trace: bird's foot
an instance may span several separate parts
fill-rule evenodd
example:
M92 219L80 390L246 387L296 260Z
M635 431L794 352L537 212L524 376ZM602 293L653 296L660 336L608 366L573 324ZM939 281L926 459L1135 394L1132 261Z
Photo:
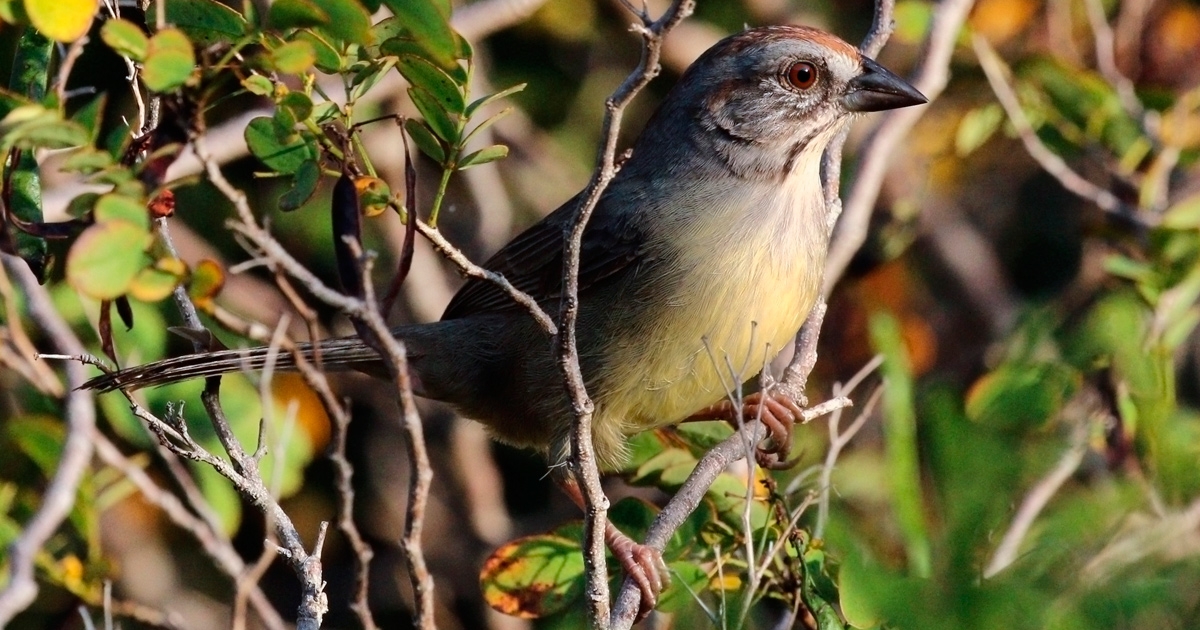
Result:
M623 533L609 522L605 531L606 543L623 568L626 574L638 586L641 596L638 620L644 619L657 605L658 597L670 581L669 571L660 552L648 546L638 543Z
M743 422L757 419L763 423L769 433L764 443L756 447L755 458L759 465L768 469L789 469L797 463L797 459L787 459L792 445L792 432L796 423L802 416L802 409L791 397L781 392L772 392L764 395L761 391L748 396L743 400L740 411L734 403L728 400L721 401L695 414L691 419L724 419L734 425L735 429Z

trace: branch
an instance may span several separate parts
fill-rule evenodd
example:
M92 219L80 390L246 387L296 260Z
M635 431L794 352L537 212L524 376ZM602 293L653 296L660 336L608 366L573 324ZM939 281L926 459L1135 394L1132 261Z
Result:
M977 57L991 87L1030 156L1065 188L1080 197L1093 203L1103 211L1126 219L1131 215L1115 195L1091 182L1070 168L1063 159L1048 148L1037 135L1023 110L1015 93L1005 77L1007 70L999 56L981 35L973 35L972 42Z
M632 27L644 38L640 63L606 101L606 109L601 136L603 140L596 169L582 196L584 201L577 210L573 225L564 246L563 293L560 303L557 360L572 407L574 419L571 436L571 471L580 488L585 510L583 545L586 575L585 598L591 625L597 629L609 626L609 599L604 536L608 503L602 489L592 439L592 422L593 404L586 391L576 343L576 322L578 314L578 279L582 238L586 226L602 194L616 173L615 161L620 127L625 109L632 100L660 71L661 42L669 31L692 12L695 0L675 0L658 21L651 21L644 12L638 14L642 23Z
M0 628L33 602L39 591L34 575L35 558L69 513L74 504L80 481L90 462L93 446L92 435L95 424L95 409L91 392L79 389L86 379L83 364L71 362L65 365L67 391L64 404L67 432L59 464L37 511L8 550L9 574L8 583L0 593ZM40 285L21 259L5 254L0 256L9 275L24 292L32 320L38 322L55 347L63 354L82 355L84 351L82 344L54 307L45 288Z
M1089 424L1083 422L1074 432L1070 446L1052 470L1031 489L1022 502L1014 518L983 573L985 579L990 578L1002 571L1015 561L1022 542L1028 533L1034 521L1057 491L1075 473L1086 454Z
M147 472L130 460L100 431L94 429L92 436L98 457L107 465L117 470L134 485L145 499L159 508L175 525L188 532L200 543L202 549L224 573L235 579L245 570L245 562L220 529L215 529L207 522L189 511L174 494L158 486ZM260 588L255 585L249 592L249 598L264 625L272 629L283 629L285 625Z
M840 224L830 249L826 264L823 294L828 295L866 238L871 215L894 150L928 108L915 107L895 110L881 115L881 120L861 146L859 152L862 158L854 175L854 182L843 206L830 208L835 217L841 215ZM941 94L949 80L949 63L959 33L972 5L973 0L944 0L936 6L915 75L913 85L932 102ZM838 177L829 177L830 182L838 182Z

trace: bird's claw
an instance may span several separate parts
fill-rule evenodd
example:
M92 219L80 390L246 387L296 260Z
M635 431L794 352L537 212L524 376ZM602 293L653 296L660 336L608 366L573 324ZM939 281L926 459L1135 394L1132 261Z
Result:
M606 535L608 546L620 563L626 574L638 586L641 598L637 620L644 619L656 607L659 595L670 582L669 570L660 552L653 548L636 542L618 530L610 523L606 529Z

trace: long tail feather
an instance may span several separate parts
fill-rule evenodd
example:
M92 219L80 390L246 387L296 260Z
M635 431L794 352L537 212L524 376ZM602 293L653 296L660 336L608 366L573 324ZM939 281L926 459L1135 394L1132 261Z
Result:
M187 380L240 371L260 371L266 364L269 352L267 347L253 348L194 354L150 363L121 370L94 378L83 384L81 388L105 392L121 389L133 390ZM341 338L321 342L321 364L324 369L344 370L378 360L378 355L357 338ZM294 370L296 362L291 353L281 350L275 357L275 368L282 370ZM313 361L315 354L312 344L301 344L300 350L305 359Z

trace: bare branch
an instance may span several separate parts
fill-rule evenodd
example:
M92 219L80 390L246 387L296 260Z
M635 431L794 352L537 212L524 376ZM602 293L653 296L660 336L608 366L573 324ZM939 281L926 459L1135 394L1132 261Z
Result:
M604 628L610 624L604 533L608 503L601 486L592 440L592 422L593 404L585 389L576 342L576 321L578 314L579 271L583 232L603 192L616 174L615 164L618 138L624 110L632 100L660 71L661 41L670 30L693 11L695 0L675 0L660 19L651 23L643 12L640 16L641 24L632 28L643 37L642 55L638 66L608 98L602 129L602 145L592 177L582 196L583 201L577 210L572 228L564 246L563 289L558 319L559 331L556 340L558 362L571 403L575 420L571 436L571 470L581 491L585 512L583 547L586 571L585 598L591 623L594 628Z
M36 556L66 517L74 504L80 481L89 464L93 450L92 434L95 424L95 407L91 393L79 388L86 379L82 363L65 364L66 380L66 394L64 405L66 424L66 436L58 466L37 511L8 549L9 581L0 593L0 627L5 626L16 615L32 603L39 591L34 575L34 563ZM54 307L46 290L39 284L22 260L6 254L0 255L8 274L23 291L32 319L38 322L58 351L64 354L81 355L85 352L82 344Z
M861 159L854 175L854 182L843 206L831 208L831 213L840 213L841 219L826 264L823 294L828 295L867 236L870 218L894 150L928 108L917 107L894 110L880 116L881 120L860 148ZM959 33L972 5L973 0L944 0L936 5L922 55L912 84L932 102L941 94L949 80L949 63Z
M1087 450L1088 427L1086 423L1076 427L1069 447L1052 470L1031 489L1020 505L1013 520L984 571L984 578L989 578L1002 571L1014 562L1017 557L1021 545L1037 517L1063 484L1071 477L1078 468Z
M1049 174L1059 181L1064 188L1084 199L1093 203L1105 212L1124 217L1131 216L1123 204L1110 192L1089 181L1077 173L1060 157L1052 151L1040 140L1022 109L1015 93L1005 77L1007 70L999 56L983 37L976 34L972 38L972 43L982 68L994 93L1010 119L1029 155Z

